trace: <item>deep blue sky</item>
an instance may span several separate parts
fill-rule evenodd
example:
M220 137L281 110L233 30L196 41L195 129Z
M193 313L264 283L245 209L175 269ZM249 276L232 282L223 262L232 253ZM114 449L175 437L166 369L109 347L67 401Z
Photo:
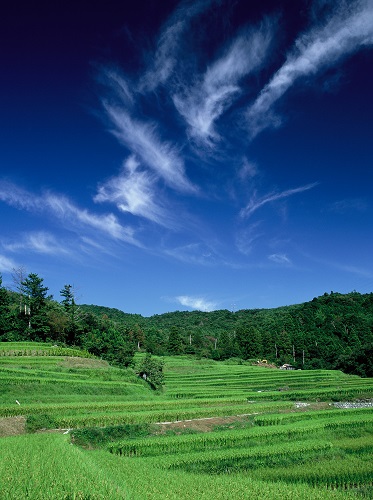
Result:
M12 270L22 267L41 276L56 300L64 284L73 284L79 302L117 307L127 312L149 315L175 310L267 308L307 301L328 291L371 293L373 286L373 1L288 1L210 0L190 2L139 0L132 2L13 2L2 11L0 58L0 271L7 286L12 285Z

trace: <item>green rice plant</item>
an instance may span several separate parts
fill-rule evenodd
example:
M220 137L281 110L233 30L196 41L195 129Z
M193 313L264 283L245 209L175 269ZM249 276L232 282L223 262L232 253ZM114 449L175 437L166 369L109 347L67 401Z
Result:
M27 341L22 341L20 342L0 342L0 351L6 351L30 349L46 349L51 347L53 345L50 343L41 342Z
M186 472L182 469L164 469L159 467L154 459L142 458L134 460L130 458L119 458L100 450L89 452L90 460L100 467L101 472L110 470L111 474L115 477L117 483L125 482L129 492L128 498L136 500L146 499L151 500L157 500L164 498L175 500L226 500L230 499L241 500L254 497L264 500L283 500L285 495L288 499L304 500L319 500L350 499L355 498L354 493L323 489L300 483L292 484L279 481L275 483L271 483L264 480L255 479L251 473L237 473L218 475Z
M216 416L222 416L237 415L242 409L242 407L229 407L225 408L219 407L214 407L210 408L189 408L177 410L162 410L135 412L90 413L85 415L55 415L55 419L61 428L74 427L88 427L95 426L116 425L124 423L143 423L168 422L200 418L208 415L209 417Z
M282 414L272 415L264 415L256 416L254 420L255 425L262 426L284 425L293 422L298 422L311 419L313 420L320 419L341 417L344 416L349 417L359 415L372 415L372 408L360 408L343 410L334 408L320 411L312 411Z
M330 443L318 440L298 443L294 442L283 444L260 446L253 448L242 448L236 449L232 448L225 450L216 450L203 452L168 455L157 457L157 466L169 469L181 468L188 471L205 472L212 474L254 469L260 467L271 465L288 465L313 459L331 451L334 446Z
M361 418L351 418L347 420L342 421L342 420L331 422L325 423L325 429L335 430L336 429L346 429L366 427L369 428L373 428L373 415L370 416L371 418L365 415L362 415Z
M361 489L362 491L373 484L371 461L373 457L371 453L366 460L362 460L357 457L352 456L335 458L333 460L327 459L318 460L314 462L307 464L307 467L296 464L290 468L286 467L279 467L275 469L269 468L258 469L253 472L254 477L260 479L265 479L274 482L281 480L291 484L300 483L306 483L314 487L318 487L322 486L328 489L355 490Z
M309 425L305 427L297 427L293 425L279 428L249 428L245 429L210 432L205 434L174 436L160 436L147 439L129 441L125 440L113 443L108 446L109 452L125 456L156 456L165 454L186 453L201 451L234 448L251 447L277 442L304 439L311 439L325 429L322 423L318 425Z
M151 428L149 424L127 424L125 425L100 427L77 429L70 432L71 442L77 445L92 448L102 447L108 443L125 437L128 439L133 439L150 435L151 431Z
M248 474L213 475L188 473L181 469L165 469L152 459L141 459L135 460L116 457L103 451L87 451L70 445L65 436L54 434L36 434L9 438L0 439L0 476L1 494L4 499L15 500L26 498L33 500L92 499L109 499L158 500L162 498L185 500L209 500L213 499L221 500L231 498L241 500L255 496L263 500L279 500L285 497L300 500L322 500L356 498L350 491L327 490L301 483L291 483L279 480L273 483L253 477L253 470Z
M38 428L52 426L71 429L75 445L70 444L66 435L32 434L0 440L0 491L3 498L66 499L71 498L182 499L245 499L254 496L264 500L291 498L299 500L341 498L356 498L356 492L369 495L369 469L372 459L372 424L369 409L353 410L330 409L314 411L312 405L304 412L294 412L294 401L326 401L373 397L373 380L324 370L285 372L246 365L224 364L209 360L194 360L185 356L165 359L166 388L162 394L154 395L132 371L115 369L95 360L60 356L53 346L14 346L10 350L23 355L2 356L0 362L0 417L23 415ZM157 427L151 423L225 416L248 415L244 429L228 429L205 433L157 436L148 435ZM77 441L86 446L108 443L109 453L104 450L85 450L76 446ZM48 353L54 350L56 355L27 356L34 351Z
M123 499L128 498L128 493L124 479L119 484L108 469L104 471L96 464L90 460L90 457L77 447L71 446L65 436L50 434L35 434L31 435L0 439L0 475L1 497L8 500L25 499L37 500L84 499Z
M36 403L23 404L19 407L14 402L10 405L0 405L0 416L14 416L20 414L38 414L42 413L71 415L103 412L107 413L112 412L126 412L163 411L174 411L178 414L174 418L186 409L191 408L201 410L201 412L210 413L212 408L220 408L223 413L231 414L231 408L241 414L250 414L268 411L273 411L284 410L292 408L292 404L284 402L276 403L265 402L263 403L249 403L245 400L227 399L223 401L219 400L186 400L182 402L173 400L130 401L126 400L87 402L82 401L69 403L64 402L48 404Z
M90 358L94 358L94 356L88 352L81 349L76 349L74 348L57 346L52 344L33 342L0 342L0 355L3 356L66 356Z

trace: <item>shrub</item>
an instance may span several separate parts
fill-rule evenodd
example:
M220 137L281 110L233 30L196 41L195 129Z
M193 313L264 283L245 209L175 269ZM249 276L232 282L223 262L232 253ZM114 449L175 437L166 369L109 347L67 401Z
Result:
M70 433L72 442L80 446L91 448L103 447L106 444L121 439L131 439L148 436L150 432L150 424L127 424L123 425L104 427L92 427L74 430Z
M46 429L52 429L56 427L56 423L54 419L50 415L46 414L41 414L37 415L29 415L26 420L26 431L30 433L37 432L35 431Z

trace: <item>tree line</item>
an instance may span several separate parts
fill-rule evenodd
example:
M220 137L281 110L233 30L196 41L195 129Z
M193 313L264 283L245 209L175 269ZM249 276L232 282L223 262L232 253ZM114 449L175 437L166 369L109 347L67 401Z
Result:
M74 288L69 284L64 285L60 292L61 299L57 302L48 292L49 288L44 285L44 279L34 273L25 275L21 269L14 271L15 290L8 290L2 284L2 278L0 274L0 341L27 341L48 342L84 348L89 352L119 366L126 367L132 365L135 351L132 332L121 322L114 321L106 315L97 315L88 311L82 311L80 307L76 302Z
M136 314L129 314L117 309L94 305L77 304L73 287L67 284L62 287L59 301L53 299L44 283L44 279L33 273L25 275L19 270L14 273L15 289L11 291L3 287L0 275L0 341L28 340L57 342L84 348L90 352L120 366L131 366L135 351L142 351L159 356L187 354L219 360L234 358L256 362L264 359L277 365L289 363L297 368L312 369L338 369L363 376L373 376L373 293L365 294L354 292L347 294L330 292L305 303L272 309L251 309L236 311L221 310L211 312L191 311L179 311L146 317Z

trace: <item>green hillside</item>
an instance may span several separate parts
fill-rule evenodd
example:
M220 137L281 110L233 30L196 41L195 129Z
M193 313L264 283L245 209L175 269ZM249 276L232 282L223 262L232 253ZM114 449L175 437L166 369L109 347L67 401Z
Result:
M278 366L284 363L291 363L295 368L308 369L338 369L348 373L369 377L373 375L373 294L362 294L355 292L344 294L332 292L313 299L309 302L272 309L251 309L235 311L221 310L211 312L191 311L178 311L147 317L97 305L81 305L76 302L73 287L66 285L61 289L61 298L59 302L49 295L42 277L31 273L19 283L17 292L12 292L2 287L0 278L0 341L36 341L81 348L120 367L132 365L135 352L147 352L159 356L192 354L202 358L221 360L233 358L244 360L265 359Z
M291 363L298 368L315 368L338 369L363 376L373 376L373 294L360 294L356 292L345 294L331 292L306 303L272 309L228 311L220 310L211 312L191 311L178 311L145 318L138 315L129 315L118 310L105 307L82 305L81 310L99 315L128 326L134 337L143 349L158 355L175 354L193 354L217 360L222 360L234 357L245 359L264 358L278 364Z
M2 342L0 346L0 377L1 381L0 416L0 486L2 497L12 499L162 499L244 499L255 495L264 500L287 498L309 499L352 498L371 498L373 485L372 463L373 453L373 380L332 370L280 370L275 368L252 366L250 362L203 359L184 355L163 357L165 382L163 390L155 391L136 374L144 359L144 354L135 354L134 368L118 368L84 351L56 347L52 344L25 342L20 343Z

